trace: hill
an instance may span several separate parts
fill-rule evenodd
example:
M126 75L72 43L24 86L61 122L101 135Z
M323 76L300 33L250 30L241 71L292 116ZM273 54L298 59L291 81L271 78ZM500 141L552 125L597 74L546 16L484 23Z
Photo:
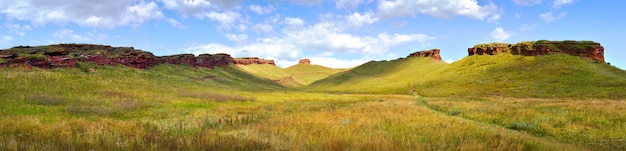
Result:
M493 96L536 97L561 97L584 98L626 98L626 71L617 68L604 63L596 63L593 59L561 54L534 56L523 56L508 54L500 54L496 55L490 55L470 56L451 64L439 73L424 80L413 82L413 87L418 94L426 96L468 96L472 97Z
M406 94L410 92L409 86L412 82L428 79L435 75L447 66L447 63L430 58L424 57L410 57L406 58L389 61L372 61L346 71L330 76L329 77L315 82L306 88L306 90L313 91L336 92L359 93L385 93Z
M306 86L316 81L327 77L338 72L344 71L344 69L333 69L317 65L305 64L299 64L286 68L282 68L271 65L263 64L252 64L250 65L236 65L242 70L260 77L266 78L272 80L277 83L284 86L293 88Z

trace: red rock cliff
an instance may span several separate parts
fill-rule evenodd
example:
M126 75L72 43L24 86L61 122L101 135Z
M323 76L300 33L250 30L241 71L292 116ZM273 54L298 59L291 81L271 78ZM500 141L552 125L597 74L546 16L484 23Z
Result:
M243 58L235 58L234 60L234 64L244 65L257 64L269 64L275 66L275 64L274 60L270 60L262 59L255 57L245 57Z
M522 42L515 44L498 43L484 44L480 44L468 49L468 56L477 55L486 55L484 54L492 55L502 53L511 53L517 55L531 56L544 55L550 55L558 53L561 53L590 58L604 63L604 47L599 43L594 42L590 41L555 41L539 40L541 41Z
M440 49L430 49L432 50L427 50L415 52L407 56L407 58L410 57L430 57L436 60L442 60L440 54Z
M138 50L131 47L115 47L100 45L78 44L60 44L55 45L36 47L24 46L20 46L5 50L0 50L0 67L16 67L23 66L45 68L53 68L57 67L66 68L71 68L76 67L76 62L92 62L101 65L113 65L120 64L142 69L153 67L159 64L167 63L174 64L184 64L195 67L197 66L209 68L216 66L225 66L234 63L234 59L226 54L204 54L197 56L190 54L186 54L158 57L149 52Z
M299 62L299 64L309 64L312 62L308 59L300 59Z

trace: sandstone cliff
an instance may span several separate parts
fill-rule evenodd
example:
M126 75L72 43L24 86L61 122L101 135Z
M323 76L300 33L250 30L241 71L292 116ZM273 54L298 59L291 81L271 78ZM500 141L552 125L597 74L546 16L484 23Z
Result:
M299 64L309 64L312 62L308 59L300 59L299 62Z
M153 67L159 64L167 63L174 64L185 64L191 66L196 66L210 68L217 66L225 66L229 64L234 63L234 59L227 54L204 54L197 56L190 54L167 56L158 57L149 52L134 49L133 47L114 47L102 45L80 44L58 44L60 45L39 46L41 47L20 46L5 50L0 50L0 67L25 67L54 68L71 68L76 67L76 62L92 62L99 65L113 65L120 64L142 69Z
M235 58L234 60L234 64L244 65L257 64L269 64L275 66L274 60L268 60L255 57L245 57L243 58Z
M492 55L502 53L511 53L517 55L531 56L544 55L549 55L553 54L560 53L568 54L577 56L590 58L604 63L604 47L599 43L591 41L553 41L541 40L539 41L522 42L515 44L500 43L482 44L478 44L471 48L468 48L468 56L477 55L486 55L484 54Z
M427 50L415 52L407 56L407 58L410 57L430 57L434 59L435 60L442 60L440 54L440 49L430 49L432 50Z

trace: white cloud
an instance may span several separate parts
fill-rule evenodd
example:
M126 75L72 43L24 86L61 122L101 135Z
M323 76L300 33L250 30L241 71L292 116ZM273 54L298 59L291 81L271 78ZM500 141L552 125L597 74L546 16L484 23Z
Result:
M295 26L299 27L303 26L305 22L300 18L295 18L287 17L284 19L284 23L290 26Z
M502 41L506 40L510 37L517 34L517 33L509 31L505 31L503 28L499 27L495 28L490 34L490 36L498 41Z
M239 43L245 42L248 38L248 35L244 34L226 34L225 37L230 41L236 42Z
M273 7L269 6L264 7L257 5L251 5L249 6L249 10L250 10L260 15L270 14L273 10Z
M517 5L531 6L539 4L541 4L541 0L513 0L513 2Z
M571 4L575 2L577 0L555 0L553 3L553 7L556 8L560 8L561 6Z
M183 29L187 27L185 26L176 20L171 18L167 18L166 21L168 23L173 27L181 29Z
M524 24L523 26L518 29L521 31L529 31L533 29L538 25L536 24Z
M338 0L335 2L336 8L340 9L347 8L355 9L361 4L366 3L364 4L370 3L374 0Z
M51 34L52 37L61 39L68 40L72 42L86 41L91 40L87 37L81 36L77 34L75 34L73 30L69 29L61 29Z
M378 21L379 19L376 17L373 16L375 15L371 12L366 13L362 15L360 13L356 12L347 17L347 23L350 24L355 27L361 27L367 24L372 24Z
M239 13L232 11L228 11L221 13L217 13L219 12L211 11L213 12L204 13L204 16L210 19L219 23L219 28L229 30L239 22L245 22Z
M221 44L213 43L209 43L209 44L193 46L185 49L186 52L195 54L196 55L209 53L210 54L224 53L229 54L232 56L235 55L237 55L237 50L236 52L234 48Z
M550 23L551 22L559 19L566 16L567 14L567 12L561 12L558 16L554 16L552 11L548 11L550 12L543 13L539 15L542 19L548 23Z
M35 24L41 25L51 23L61 24L70 23L75 23L83 26L87 26L103 28L110 28L118 26L131 25L137 25L155 19L163 19L163 14L154 1L149 2L141 1L115 0L110 0L103 3L95 3L91 1L67 0L50 1L30 0L3 0L0 4L0 13L10 19L29 21Z
M16 34L20 36L24 36L25 35L25 31L31 30L33 28L29 25L25 25L15 24L8 22L10 23L6 23L6 25L5 25L10 33Z
M0 36L0 38L1 38L3 42L8 42L13 40L13 37L12 37L8 35L2 35L4 36Z
M161 0L161 1L166 9L174 10L184 15L195 15L200 13L207 9L211 8L212 6L211 2L208 0Z
M259 23L254 26L257 31L264 33L272 33L274 31L274 27L273 26L266 23Z
M321 0L290 0L290 2L298 4L313 5L315 4L319 4L323 1Z
M501 17L501 15L499 14L495 14L487 18L487 21L492 23L496 23Z
M381 0L378 4L378 15L383 18L389 18L407 16L416 15L420 13L439 18L450 18L456 15L466 16L470 18L483 20L488 17L499 13L499 8L493 4L480 6L476 0L403 0L397 0L393 1L387 0Z
M522 15L518 13L513 14L515 15L515 17L519 19L520 18L522 18Z

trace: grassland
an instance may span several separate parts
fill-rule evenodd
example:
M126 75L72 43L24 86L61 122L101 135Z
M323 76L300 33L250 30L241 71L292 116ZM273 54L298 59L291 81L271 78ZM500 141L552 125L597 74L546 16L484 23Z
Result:
M624 150L626 125L625 102L623 86L624 71L571 56L527 57L500 55L496 56L470 57L454 63L435 62L427 58L411 58L392 61L371 62L350 70L333 75L302 90L287 88L272 81L272 77L262 76L261 72L274 70L255 67L259 72L252 74L237 66L218 67L210 69L164 64L145 70L122 66L100 66L82 63L76 69L32 69L0 68L0 150L259 150ZM513 91L503 91L484 82L490 82L508 90L507 84L519 86L537 86ZM571 91L549 91L552 95L530 91L536 89L550 90L560 88ZM552 81L553 85L532 82L538 79ZM520 93L530 93L526 97Z
M306 86L318 80L323 79L330 75L346 70L344 69L334 69L317 65L305 64L299 64L291 66L287 68L282 68L266 64L254 64L250 65L238 65L238 67L247 72L260 77L265 78L272 80L281 85L291 88L297 88Z
M413 82L428 79L436 78L437 74L447 66L447 62L437 61L430 58L416 57L409 57L409 58L387 61L372 61L359 66L347 71L332 75L327 78L317 81L304 89L309 91L326 92L355 93L398 94L411 94L411 90L410 87Z

